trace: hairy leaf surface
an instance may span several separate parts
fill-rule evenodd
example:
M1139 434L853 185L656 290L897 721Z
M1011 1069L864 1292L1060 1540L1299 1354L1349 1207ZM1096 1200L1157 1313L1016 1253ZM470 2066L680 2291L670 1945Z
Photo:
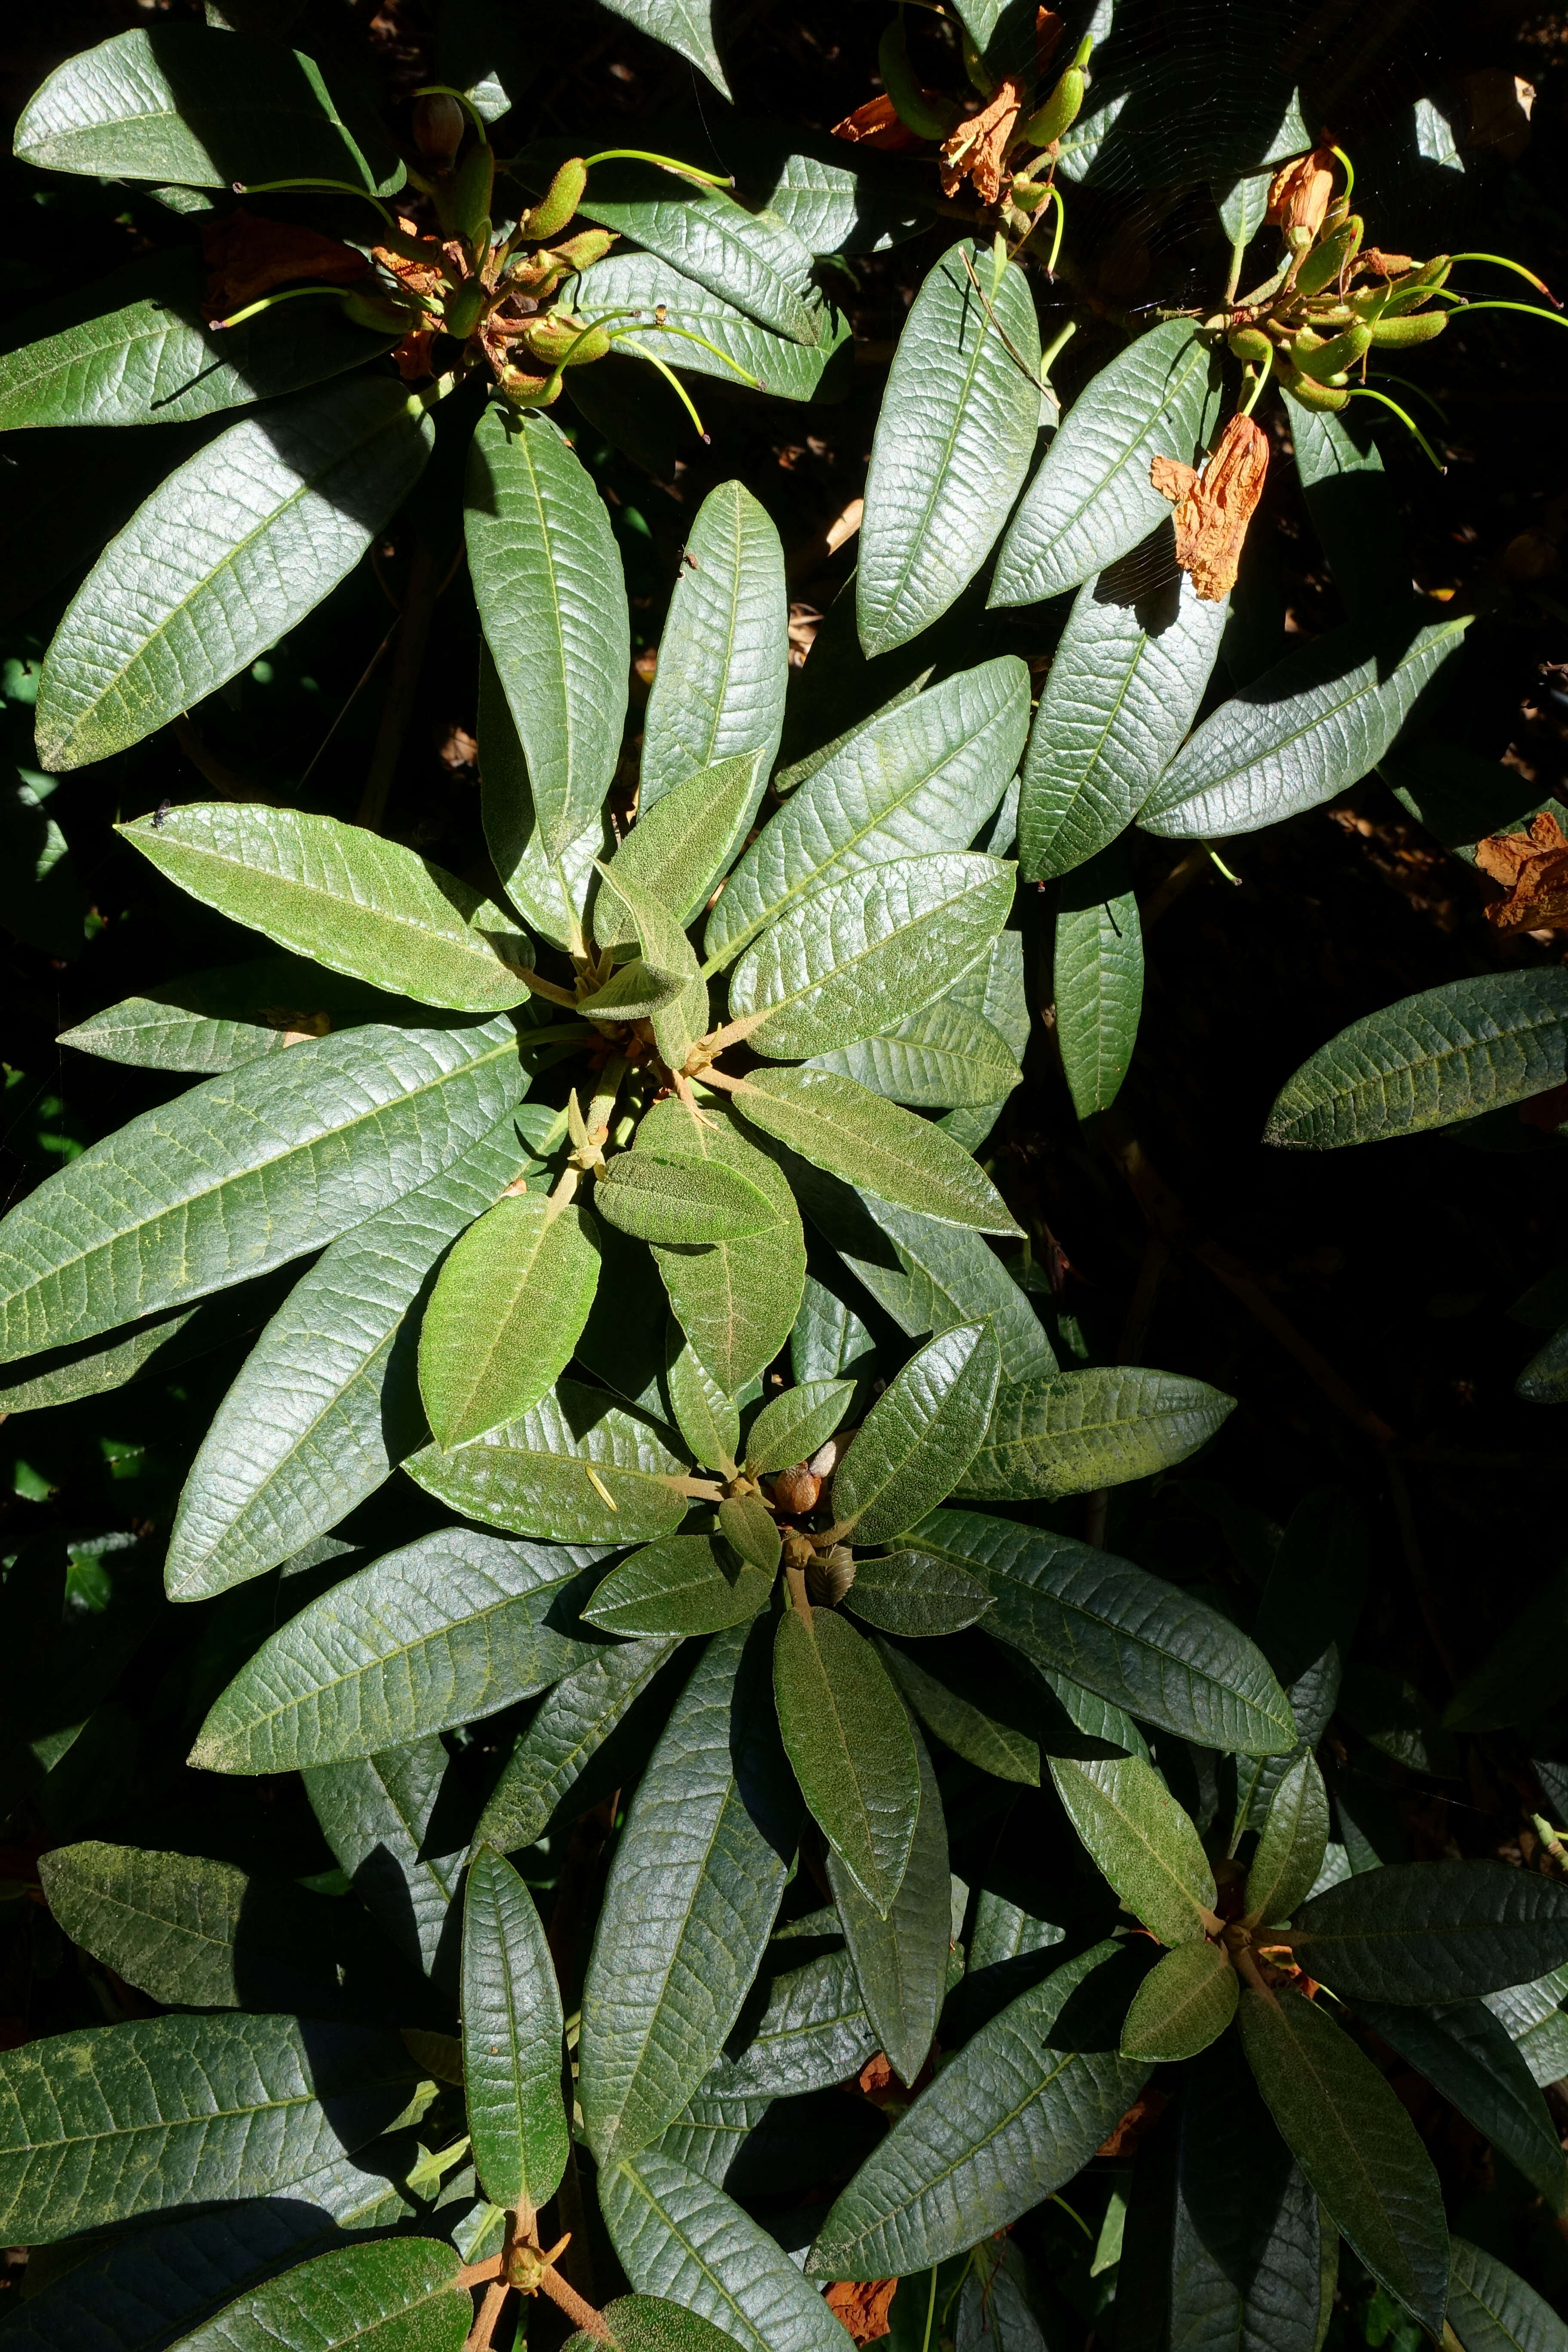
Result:
M420 1395L437 1446L451 1449L530 1412L552 1386L574 1351L594 1299L601 1268L597 1232L591 1215L574 1202L562 1206L537 1193L500 1200L460 1235L443 1265L421 1321L418 1355Z
M1209 1442L1234 1409L1234 1401L1202 1381L1144 1369L1115 1366L1063 1373L1043 1381L1008 1381L999 1389L984 1442L953 1489L963 1496L990 1502L1057 1497L1115 1486L1172 1467Z
M931 1340L903 1368L872 1409L835 1473L832 1499L836 1523L847 1524L858 1544L884 1543L902 1534L958 1486L986 1431L1000 1377L1000 1354L990 1325L960 1326Z
M447 1454L433 1445L409 1458L406 1467L416 1481L455 1510L510 1532L590 1544L619 1544L650 1540L673 1531L685 1514L686 1501L668 1482L686 1467L669 1449L658 1424L598 1391L564 1378L530 1412Z
M480 1844L469 1867L465 1895L462 1970L463 2082L477 2170L486 2195L497 2204L513 2208L525 2198L534 2209L548 2201L560 2183L569 2154L568 2125L561 2099L563 2011L553 1965L533 1896L512 1867L491 1845Z
M1151 1764L1132 1756L1089 1763L1053 1758L1050 1769L1058 1792L1080 1839L1120 1898L1162 1942L1173 1946L1201 1941L1207 1931L1204 1913L1212 1913L1216 1897L1214 1876L1193 1823Z
M908 1715L874 1647L832 1610L790 1606L779 1617L773 1646L773 1690L784 1747L807 1805L858 1888L882 1918L888 1918L906 1872L921 1801L921 1772Z

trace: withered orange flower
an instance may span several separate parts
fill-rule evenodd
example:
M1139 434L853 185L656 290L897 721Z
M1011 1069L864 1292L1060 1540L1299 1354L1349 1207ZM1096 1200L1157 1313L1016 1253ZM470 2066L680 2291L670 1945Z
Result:
M899 2283L896 2278L861 2282L837 2282L828 2287L824 2299L857 2345L861 2347L890 2334L889 2307Z
M958 194L965 178L970 179L984 206L996 204L1006 183L1005 156L1024 105L1024 89L1016 75L1007 75L981 110L959 124L942 143L941 180L944 195L951 200Z
M891 98L884 94L869 100L833 127L831 136L850 142L860 143L883 152L909 152L925 143L918 134L900 119ZM928 99L935 100L935 93L926 92Z
M1193 577L1195 593L1203 601L1220 601L1234 588L1247 526L1262 494L1268 463L1268 439L1250 416L1237 415L1229 420L1217 446L1201 471L1159 456L1151 464L1151 485L1173 504L1177 563Z
M1315 237L1324 220L1333 191L1333 149L1325 145L1284 165L1269 185L1267 222L1287 230L1305 228Z
M411 331L395 348L391 354L404 381L413 383L422 383L434 374L431 353L434 336L432 329L419 328Z
M444 286L442 272L433 263L424 263L384 247L374 247L374 257L411 293L425 299L436 295ZM459 276L466 269L467 262L461 247L454 243L443 247L448 257L460 264ZM418 237L421 233L416 222L399 216L398 228L408 237Z
M303 280L347 285L371 275L371 265L362 252L305 226L281 223L237 208L202 222L201 247L209 273L202 299L202 312L209 320L222 319L281 286Z
M1568 836L1551 812L1542 812L1535 817L1527 831L1489 837L1477 844L1476 863L1482 872L1505 887L1508 896L1487 906L1487 917L1500 930L1568 930Z

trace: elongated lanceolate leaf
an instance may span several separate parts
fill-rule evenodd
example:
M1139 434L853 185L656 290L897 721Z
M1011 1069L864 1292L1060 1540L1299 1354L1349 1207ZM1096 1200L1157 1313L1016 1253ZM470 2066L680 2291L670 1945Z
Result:
M843 2326L780 2245L729 2196L671 2158L649 2147L618 2163L600 2177L600 2204L613 2245L631 2284L641 2293L662 2294L712 2322L746 2352L843 2352Z
M459 2258L454 2247L428 2238L413 2238L336 2248L257 2287L179 2340L182 2352L260 2352L276 2344L292 2352L459 2352L473 2315L470 2295L458 2281Z
M795 1850L799 1816L766 1699L768 1625L718 1633L707 1645L632 1801L609 1880L584 1992L579 2083L585 2130L602 2167L647 2147L674 2119L720 2054L763 1956Z
M216 1702L203 1727L190 1759L201 1769L256 1773L367 1756L487 1715L540 1690L584 1662L590 1647L575 1612L594 1580L584 1573L600 1554L580 1549L510 1544L483 1534L451 1528L390 1553L312 1602L269 1638Z
M1264 1139L1288 1149L1326 1149L1422 1131L1526 1098L1561 1085L1568 1066L1568 976L1557 968L1496 973L1446 983L1363 1018L1322 1047L1291 1077L1273 1106Z
M299 810L216 803L184 807L118 828L156 867L192 897L329 968L423 1003L472 1012L496 1012L523 1003L529 992L507 965L531 962L531 945L500 908L441 868L362 826Z
M884 1543L900 1535L957 1486L985 1432L1000 1378L1000 1355L994 1331L987 1323L958 1327L931 1340L901 1370L875 1405L839 1465L831 1491L835 1521L850 1527L858 1544Z
M982 957L1006 919L1014 896L1014 868L990 857L946 853L911 859L831 882L788 907L740 959L730 979L731 1015L752 1023L747 1038L753 1051L776 1059L805 1057L852 1043L929 1005Z
M763 1979L747 2005L726 2053L705 2078L701 2096L726 2101L801 2094L844 2082L855 2075L879 2045L847 1947ZM841 1924L831 1911L821 1915L825 1933L832 1933ZM779 1957L790 1952L791 1937L780 1937L776 1948Z
M656 1424L598 1391L563 1378L531 1411L447 1454L432 1445L409 1459L408 1475L454 1510L511 1532L595 1544L647 1541L673 1531L686 1513L686 1499L668 1483L685 1469Z
M135 1119L48 1178L0 1224L0 1361L97 1334L136 1317L192 1299L309 1253L438 1175L491 1129L526 1088L516 1029L505 1017L479 1026L413 1032L372 1027L312 1041L209 1082Z
M830 1609L790 1607L779 1617L773 1651L773 1689L784 1746L807 1804L859 1891L883 1919L888 1918L906 1872L921 1799L920 1769L908 1715L874 1647Z
M912 1734L921 1777L914 1838L899 1893L886 1918L865 1896L834 1848L827 1849L826 1867L858 1984L880 2045L904 2084L913 2084L929 2052L947 1984L952 1906L947 1833L939 1789L924 1744L917 1732Z
M669 1245L700 1245L742 1240L764 1232L777 1221L774 1202L755 1183L721 1161L658 1158L650 1148L616 1155L606 1163L595 1191L595 1204L607 1221L640 1240Z
M1386 2081L1350 2038L1323 2011L1288 1988L1278 1994L1244 1987L1238 2007L1241 2040L1260 2091L1286 2143L1336 2227L1387 2292L1436 2337L1441 2336L1449 2253L1438 2178L1408 2116Z
M172 1599L202 1599L277 1565L333 1526L384 1482L400 1457L425 1441L405 1318L445 1247L524 1172L539 1169L518 1129L519 1113L512 1113L442 1174L340 1238L295 1286L262 1333L210 1424L182 1492L165 1563L165 1583Z
M1336 589L1352 618L1375 621L1407 600L1412 584L1398 507L1375 440L1366 424L1355 435L1342 415L1310 408L1288 393L1283 393L1298 471L1311 524L1326 553Z
M1115 1486L1169 1468L1207 1444L1234 1409L1234 1401L1205 1383L1178 1375L1127 1367L1100 1367L1040 1381L1007 1381L999 1389L983 1444L954 1487L955 1493L989 1502L1057 1497Z
M610 1633L633 1635L707 1633L749 1622L768 1605L774 1576L742 1561L721 1537L696 1534L672 1537L631 1554L596 1590L584 1613L587 1622Z
M700 1360L671 1318L668 1334L665 1385L675 1423L695 1462L722 1472L727 1480L734 1476L740 1449L740 1412L735 1400L725 1393Z
M609 163L595 169L581 210L584 217L629 237L678 272L788 341L811 349L819 347L828 331L828 311L812 281L813 257L784 223L765 211L752 214L721 190L681 182L658 168L634 162ZM660 356L679 363L679 345L657 344ZM536 174L542 186L553 163Z
M995 1106L1020 1082L1022 1072L1012 1048L993 1024L949 992L886 1031L812 1056L812 1066L834 1070L895 1101L915 1108Z
M387 1018L396 1009L379 991L294 956L280 954L195 972L123 1000L61 1034L58 1041L111 1061L208 1077L333 1031Z
M1244 1890L1245 1917L1257 1923L1273 1923L1288 1919L1315 1885L1321 1869L1331 1827L1327 1792L1315 1758L1309 1750L1291 1765L1275 1789Z
M1237 2006L1239 1981L1223 1948L1205 1940L1183 1943L1167 1952L1139 1989L1129 2010L1121 2037L1121 2053L1129 2059L1170 2063L1192 2057L1208 2047L1232 2021Z
M525 2199L537 2209L552 2196L565 2168L570 2141L562 2099L562 2007L554 1968L533 1897L516 1872L492 1846L480 1845L470 1866L465 1893L462 1990L464 2087L476 2166L485 2194L495 2203L513 2208Z
M980 566L1007 517L1033 455L1040 421L1039 332L1027 278L1022 269L996 268L987 248L964 240L931 266L904 324L879 410L868 480L857 571L857 607L860 643L868 658L910 639L946 611Z
M996 1190L968 1153L936 1127L831 1071L802 1067L753 1071L734 1089L733 1105L742 1118L817 1168L916 1213L984 1233L1009 1234L1019 1231Z
M997 806L1021 751L1028 723L1028 671L1015 656L1004 656L959 674L875 719L849 737L791 796L737 864L708 919L705 939L710 969L728 961L790 906L824 886L879 866L945 850L965 851Z
M764 1370L786 1341L798 1312L805 1275L805 1247L800 1217L788 1181L771 1158L748 1139L742 1126L721 1107L710 1105L699 1123L679 1101L667 1100L653 1107L639 1125L637 1148L658 1157L721 1166L747 1180L773 1203L773 1223L742 1241L691 1247L655 1245L654 1255L674 1314L700 1361L725 1394L733 1396Z
M165 2016L64 2033L0 2054L0 2215L12 2242L43 2244L158 2210L279 2193L338 2155L360 2147L383 2132L407 2102L416 2071L397 2037L351 2026L300 2025L285 2016Z
M1139 814L1144 830L1170 837L1205 838L1249 832L1316 806L1361 780L1387 751L1423 692L1462 644L1469 615L1421 626L1414 614L1368 626L1353 622L1286 657L1212 714L1170 765Z
M39 168L228 190L236 181L288 175L343 180L386 194L404 184L404 169L374 117L357 111L346 121L313 58L271 42L182 21L122 33L67 59L32 97L16 128L16 152Z
M1020 869L1030 882L1067 873L1103 850L1131 822L1193 722L1219 649L1228 605L1197 598L1188 575L1151 589L1136 579L1136 559L1109 574L1100 574L1080 589L1056 651L1034 720L1024 763L1018 815Z
M446 1979L452 1955L447 1934L449 1912L460 1883L468 1842L460 1835L445 1849L437 1814L450 1759L438 1736L433 1735L369 1757L307 1769L302 1776L310 1803L335 1859L384 1932L426 1975Z
M1349 2001L1363 1998L1418 2005L1460 2000L1530 1980L1568 1962L1568 1887L1557 1881L1489 1862L1437 1862L1392 1864L1359 1874L1301 1906L1294 1914L1290 1941L1307 1956L1311 1971Z
M679 1637L668 1636L615 1644L597 1651L551 1689L512 1750L481 1814L475 1835L501 1849L515 1851L536 1841L607 1740L616 1733L679 1646Z
M1131 552L1168 513L1167 503L1150 484L1151 459L1163 455L1190 465L1205 437L1214 362L1186 321L1171 321L1152 330L1095 376L1072 405L1027 490L1001 546L989 601L994 605L1028 604L1071 588Z
M556 859L595 819L614 773L626 704L630 628L620 558L601 495L556 426L538 413L509 415L493 407L483 415L472 444L466 492L468 560L483 630L523 751L538 831L544 849Z
M993 1605L989 1590L976 1578L951 1562L911 1549L880 1556L862 1556L856 1563L855 1581L845 1603L857 1617L880 1630L912 1638L956 1633L979 1621Z
M236 423L173 471L106 548L66 612L47 655L36 709L38 759L52 771L75 768L135 744L236 676L307 614L353 566L420 476L432 443L433 426L420 402L395 382L365 378L268 409L265 417Z
M750 1475L762 1475L810 1458L840 1424L854 1391L854 1382L846 1380L807 1379L765 1403L750 1425L745 1443L745 1462Z
M384 351L393 337L354 325L331 297L304 310L287 304L226 331L209 327L198 305L204 273L195 252L156 256L113 277L100 288L98 314L0 357L0 430L79 425L115 426L187 422L300 389L353 367Z
M765 781L765 754L749 751L695 770L685 770L653 808L639 809L638 822L605 867L595 907L595 933L600 946L630 944L638 935L626 903L616 888L617 875L657 898L684 922L695 916L759 802Z
M670 366L734 383L738 369L758 380L759 388L776 399L807 402L843 384L852 360L853 330L848 317L827 304L817 313L817 341L805 345L769 330L725 298L723 289L706 286L648 252L622 251L568 282L562 294L582 316L599 316L615 309L642 313L646 324L628 318L618 328L617 351L654 357ZM654 315L662 308L668 324L661 329Z
M1529 2284L1491 2254L1461 2239L1452 2239L1447 2307L1448 2320L1465 2352L1566 2352L1568 2330L1558 2313Z
M1203 1940L1215 1900L1215 1880L1194 1825L1152 1767L1134 1756L1089 1763L1053 1758L1050 1769L1059 1796L1081 1840L1121 1899L1162 1942L1173 1946Z
M1064 1674L1142 1720L1203 1744L1248 1755L1284 1752L1296 1746L1296 1727L1287 1700L1258 1651L1226 1619L1190 1594L1121 1560L1066 1538L981 1514L936 1511L911 1531L910 1547L935 1550L970 1568L989 1585L995 1601L986 1629L1047 1669Z
M694 2312L662 2297L632 2294L616 2298L605 2306L602 2316L617 2352L722 2352L732 2338ZM584 2330L569 2339L574 2352L590 2352L604 2338Z
M1117 2055L1120 2023L1143 1965L1140 1956L1104 1942L1059 1968L1005 2008L963 2047L870 2156L832 2208L808 2258L811 2274L834 2278L903 2277L962 2251L1009 2222L1068 2180L1087 2161L1135 2098L1149 2071Z
M1121 851L1111 847L1073 872L1063 882L1057 915L1053 958L1056 1026L1064 1075L1079 1119L1110 1108L1126 1076L1135 1048L1142 999L1144 961L1141 921L1127 860Z
M418 1384L432 1433L442 1448L453 1448L530 1411L546 1394L570 1360L593 1303L601 1268L597 1233L592 1216L574 1203L561 1206L540 1193L500 1200L461 1235L443 1265L421 1322Z
M775 757L782 730L788 666L788 603L782 543L771 518L738 479L720 483L704 499L689 534L659 645L658 663L645 715L637 835L652 806L693 774L746 753L757 755L756 799ZM727 837L716 845L702 881L718 869L756 806L747 795ZM679 912L694 911L703 885L698 880L679 898L662 893Z
M1524 2058L1501 2022L1480 2000L1454 2002L1432 2009L1357 2000L1356 2014L1382 2040L1414 2066L1448 2100L1561 2215L1568 2205L1568 2165L1550 2111Z

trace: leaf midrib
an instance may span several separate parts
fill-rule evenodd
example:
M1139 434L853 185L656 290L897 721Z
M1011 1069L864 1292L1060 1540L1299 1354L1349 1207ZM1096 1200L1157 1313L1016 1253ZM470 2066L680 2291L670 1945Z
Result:
M1181 805L1184 799L1205 797L1222 789L1264 760L1280 760L1297 745L1367 698L1386 694L1407 669L1438 653L1446 641L1463 635L1467 622L1460 620L1436 625L1436 635L1423 633L1383 679L1375 676L1377 655L1370 655L1358 670L1371 667L1374 675L1331 704L1320 704L1313 714L1289 734L1271 739L1226 769L1200 776L1191 793L1163 802L1157 814ZM1183 752L1166 772L1165 781L1178 780L1187 753ZM1205 724L1219 731L1224 708ZM1262 712L1268 706L1247 703L1248 711ZM1192 770L1200 768L1195 757L1189 763ZM1201 739L1194 738L1189 751Z
M1194 367L1206 366L1208 354L1195 341L1188 348L1184 363L1179 363L1167 377L1165 386L1154 406L1146 413L1132 440L1127 446L1112 466L1099 476L1031 558L1031 568L1037 568L1079 523L1086 511L1097 502L1142 450L1161 415L1174 404Z
M1487 1038L1472 1035L1465 1043L1440 1047L1413 1061L1401 1062L1393 1068L1355 1082L1288 1114L1279 1129L1284 1132L1342 1104L1356 1105L1367 1094L1376 1095L1392 1082L1522 1037L1531 1037L1539 1028L1568 1028L1568 1004L1555 1011L1548 1008Z
M1122 1831L1143 1853L1157 1873L1180 1895L1182 1902L1198 1916L1206 1906L1181 1877L1174 1865L1163 1855L1126 1805L1092 1776L1091 1768L1085 1769L1083 1785L1092 1791L1093 1797L1110 1813ZM1053 1770L1057 1762L1070 1763L1071 1759L1053 1759Z
M858 968L875 957L900 949L908 954L910 935L934 925L940 927L972 902L978 902L989 892L1000 892L1000 877L989 875L968 883L941 900L916 912L840 961L832 963L762 1009L762 1024L772 1022L837 984L850 982ZM942 992L963 978L988 951L994 933L986 938L961 971L945 972L940 985ZM857 889L860 877L847 877L843 881L826 884L820 895ZM813 914L809 898L797 910L802 921ZM930 1009L929 1004L911 1008L911 1014Z

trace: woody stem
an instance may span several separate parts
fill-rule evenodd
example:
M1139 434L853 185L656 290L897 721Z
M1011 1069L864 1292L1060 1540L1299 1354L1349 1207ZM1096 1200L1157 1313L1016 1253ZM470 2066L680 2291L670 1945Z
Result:
M541 2287L572 2320L576 2327L601 2340L610 2341L611 2331L602 2314L572 2288L552 2266L544 2270L540 2280Z

